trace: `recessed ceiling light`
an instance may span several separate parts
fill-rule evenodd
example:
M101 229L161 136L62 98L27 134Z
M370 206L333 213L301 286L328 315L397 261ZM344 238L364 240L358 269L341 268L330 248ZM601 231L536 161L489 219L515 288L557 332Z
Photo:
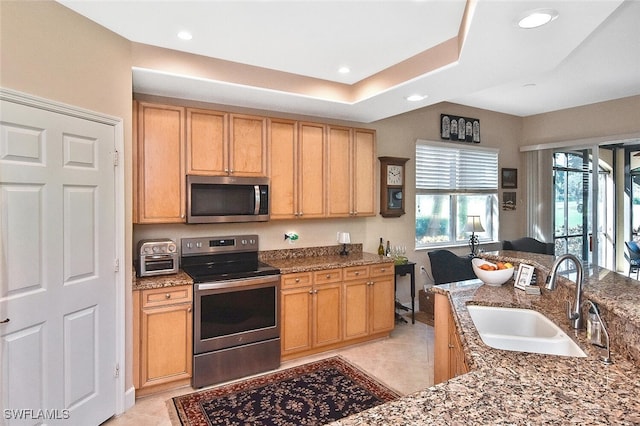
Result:
M414 95L407 96L406 99L408 101L415 102L423 100L427 98L428 96L429 95L425 95L413 94Z
M350 69L348 66L341 66L338 70L338 72L342 74L346 74L350 73L351 70Z
M177 37L183 40L191 40L193 37L191 33L183 30L183 31L178 32Z
M539 27L548 23L554 20L558 17L558 12L554 10L548 9L537 9L539 10L530 11L523 17L518 21L518 27L525 29L530 29Z

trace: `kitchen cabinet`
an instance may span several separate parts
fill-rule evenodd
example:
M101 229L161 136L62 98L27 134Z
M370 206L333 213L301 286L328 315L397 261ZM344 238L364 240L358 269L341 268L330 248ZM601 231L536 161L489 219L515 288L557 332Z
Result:
M434 323L434 385L448 380L458 375L468 372L468 367L466 363L464 353L453 316L449 300L446 295L440 294L435 294L434 309L435 314Z
M325 147L326 143L325 126L321 124L274 119L269 119L270 176L271 180L271 209L270 216L271 220L299 218L320 218L325 216Z
M228 151L228 113L202 109L186 108L186 119L187 143L186 147L187 161L187 173L201 175L226 175L225 170L229 169L228 160L229 156Z
M186 108L187 144L187 172L191 174L221 176L256 176L263 177L267 176L267 159L266 118L262 117L228 113L202 109Z
M134 383L137 397L188 384L192 373L192 285L133 291L134 359Z
M341 313L340 308L342 271L338 269L292 274L287 274L282 277L281 304L281 320L282 324L281 337L282 356L309 350L341 342Z
M298 150L297 146L298 138L298 129L297 122L289 120L269 119L268 128L268 135L270 158L270 187L271 203L270 216L271 220L296 218L298 210L298 189L297 180L298 176L297 161Z
M295 214L300 218L320 218L325 216L325 177L326 125L315 123L299 122L298 157L298 212Z
M371 130L329 126L327 133L327 152L328 164L327 187L327 217L375 216L374 204L375 200L374 168L375 164L375 132Z
M185 110L181 107L140 102L134 102L134 116L136 117L134 149L134 203L134 222L144 224L185 222L185 185L184 148L184 122Z
M394 299L393 265L375 265L371 266L359 266L344 268L343 297L344 339L349 340L391 331L394 327Z
M393 264L385 264L357 266L319 271L288 274L282 275L281 304L281 331L282 359L286 360L385 336L394 328L394 297Z

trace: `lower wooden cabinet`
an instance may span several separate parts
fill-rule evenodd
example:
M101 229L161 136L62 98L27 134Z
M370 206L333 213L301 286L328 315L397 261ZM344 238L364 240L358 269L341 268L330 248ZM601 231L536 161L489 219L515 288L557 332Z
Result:
M281 335L282 359L286 360L387 335L394 327L394 277L392 264L361 266L302 273L288 274L282 276L281 302Z
M448 297L442 294L435 294L434 309L434 346L434 385L448 380L456 376L469 372L465 359L464 353L456 327Z
M137 397L189 383L192 372L192 285L134 291L133 297L134 353L134 383Z

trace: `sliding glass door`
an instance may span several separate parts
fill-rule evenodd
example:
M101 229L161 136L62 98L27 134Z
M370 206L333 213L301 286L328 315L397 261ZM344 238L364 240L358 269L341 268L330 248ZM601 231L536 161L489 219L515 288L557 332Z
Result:
M611 151L597 148L555 152L553 158L554 198L554 236L556 255L571 253L583 261L612 269L614 260L614 244L613 183L610 163L603 161L613 157ZM593 163L598 164L594 174ZM600 155L606 158L601 159Z

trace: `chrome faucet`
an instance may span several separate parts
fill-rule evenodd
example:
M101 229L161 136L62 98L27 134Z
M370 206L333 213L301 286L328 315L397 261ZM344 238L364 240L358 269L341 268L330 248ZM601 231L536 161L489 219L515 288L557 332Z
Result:
M575 302L572 309L569 303L567 303L567 318L572 321L572 327L575 329L581 329L583 325L583 320L581 311L583 284L583 269L581 261L578 258L571 254L564 254L557 258L551 268L551 271L546 284L546 289L555 291L557 284L556 285L557 271L562 262L566 260L571 260L574 264L577 272L576 283L576 289Z

